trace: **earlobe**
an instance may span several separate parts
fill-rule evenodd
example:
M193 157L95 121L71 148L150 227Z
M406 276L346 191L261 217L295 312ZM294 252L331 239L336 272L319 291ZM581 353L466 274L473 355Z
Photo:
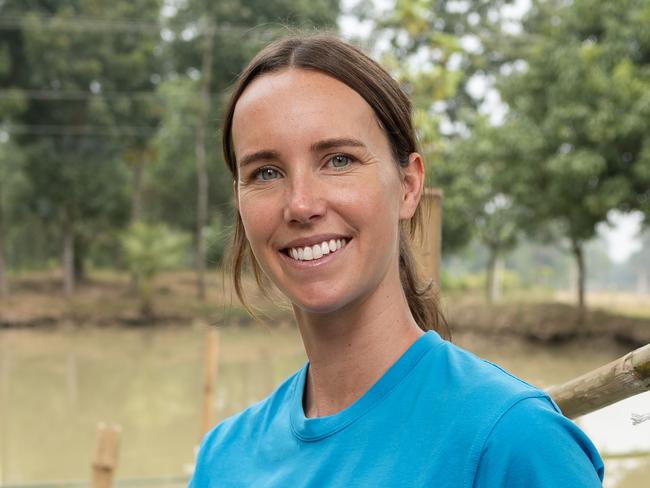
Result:
M403 194L400 209L400 219L408 219L413 216L418 205L423 191L425 176L424 160L419 153L411 153L409 156L409 165L402 169L403 176L402 181Z

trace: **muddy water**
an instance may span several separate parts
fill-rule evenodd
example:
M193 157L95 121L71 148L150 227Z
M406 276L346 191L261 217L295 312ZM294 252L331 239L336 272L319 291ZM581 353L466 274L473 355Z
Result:
M205 329L196 325L158 329L104 328L0 331L0 483L5 484L88 478L96 425L100 421L120 424L123 432L117 476L121 478L170 477L186 474L193 460L193 450L200 438L202 354ZM291 328L268 329L253 327L221 329L220 362L214 408L216 420L232 414L269 393L275 385L302 365L305 359L297 333ZM625 350L606 344L579 344L547 348L511 340L488 339L466 334L457 334L456 342L486 358L495 361L530 382L543 387L562 382L625 354ZM644 394L578 420L602 452L614 455L634 451L650 451L650 421L634 426L630 420L631 413L650 413L650 394ZM606 459L607 487L646 488L650 475L650 458L614 458Z

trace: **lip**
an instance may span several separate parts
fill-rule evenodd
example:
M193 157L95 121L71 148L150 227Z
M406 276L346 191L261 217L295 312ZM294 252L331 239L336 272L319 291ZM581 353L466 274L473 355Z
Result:
M349 242L352 238L348 235L336 234L320 234L317 235L295 239L287 243L282 247L281 246L280 251L285 251L291 248L303 247L312 246L316 244L320 244L325 241L341 239L345 239Z

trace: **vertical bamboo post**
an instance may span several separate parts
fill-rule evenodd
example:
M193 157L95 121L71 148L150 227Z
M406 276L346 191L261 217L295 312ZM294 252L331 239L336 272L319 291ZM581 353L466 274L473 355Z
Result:
M427 278L433 279L436 288L440 289L441 251L442 223L442 209L443 191L439 188L425 188L422 198L423 209L424 213L423 218L424 227L422 233L420 244L420 254L422 261L423 268Z
M11 353L6 350L3 344L0 343L0 411L0 485L5 485L6 470L9 445L8 434L8 427L10 420L9 404L10 392L10 383L12 363L12 358Z
M68 396L69 402L71 407L76 408L78 401L78 365L76 355L75 353L68 353L67 370L67 386Z
M213 425L213 400L214 396L216 379L218 370L219 334L218 330L213 327L208 330L206 335L203 362L203 396L202 419L202 427L201 432L202 436L206 434Z
M97 426L95 450L92 465L92 488L111 488L112 486L114 473L117 462L121 427L117 425L108 425L101 423Z

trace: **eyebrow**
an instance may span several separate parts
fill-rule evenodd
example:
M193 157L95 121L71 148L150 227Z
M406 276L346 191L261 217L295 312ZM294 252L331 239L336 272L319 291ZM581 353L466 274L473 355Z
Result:
M239 167L242 168L247 165L255 162L261 160L275 159L279 157L279 153L277 151L267 150L261 150L245 156L239 161Z
M351 147L366 147L364 143L359 140L351 138L331 138L315 142L310 147L311 152L317 152L338 147L342 147L346 146ZM277 159L281 156L277 151L271 150L260 150L245 156L239 161L239 167L242 168L247 165L262 160Z
M314 152L345 146L358 147L365 147L365 144L359 140L351 138L330 138L332 139L327 139L316 142L310 146L311 151Z

